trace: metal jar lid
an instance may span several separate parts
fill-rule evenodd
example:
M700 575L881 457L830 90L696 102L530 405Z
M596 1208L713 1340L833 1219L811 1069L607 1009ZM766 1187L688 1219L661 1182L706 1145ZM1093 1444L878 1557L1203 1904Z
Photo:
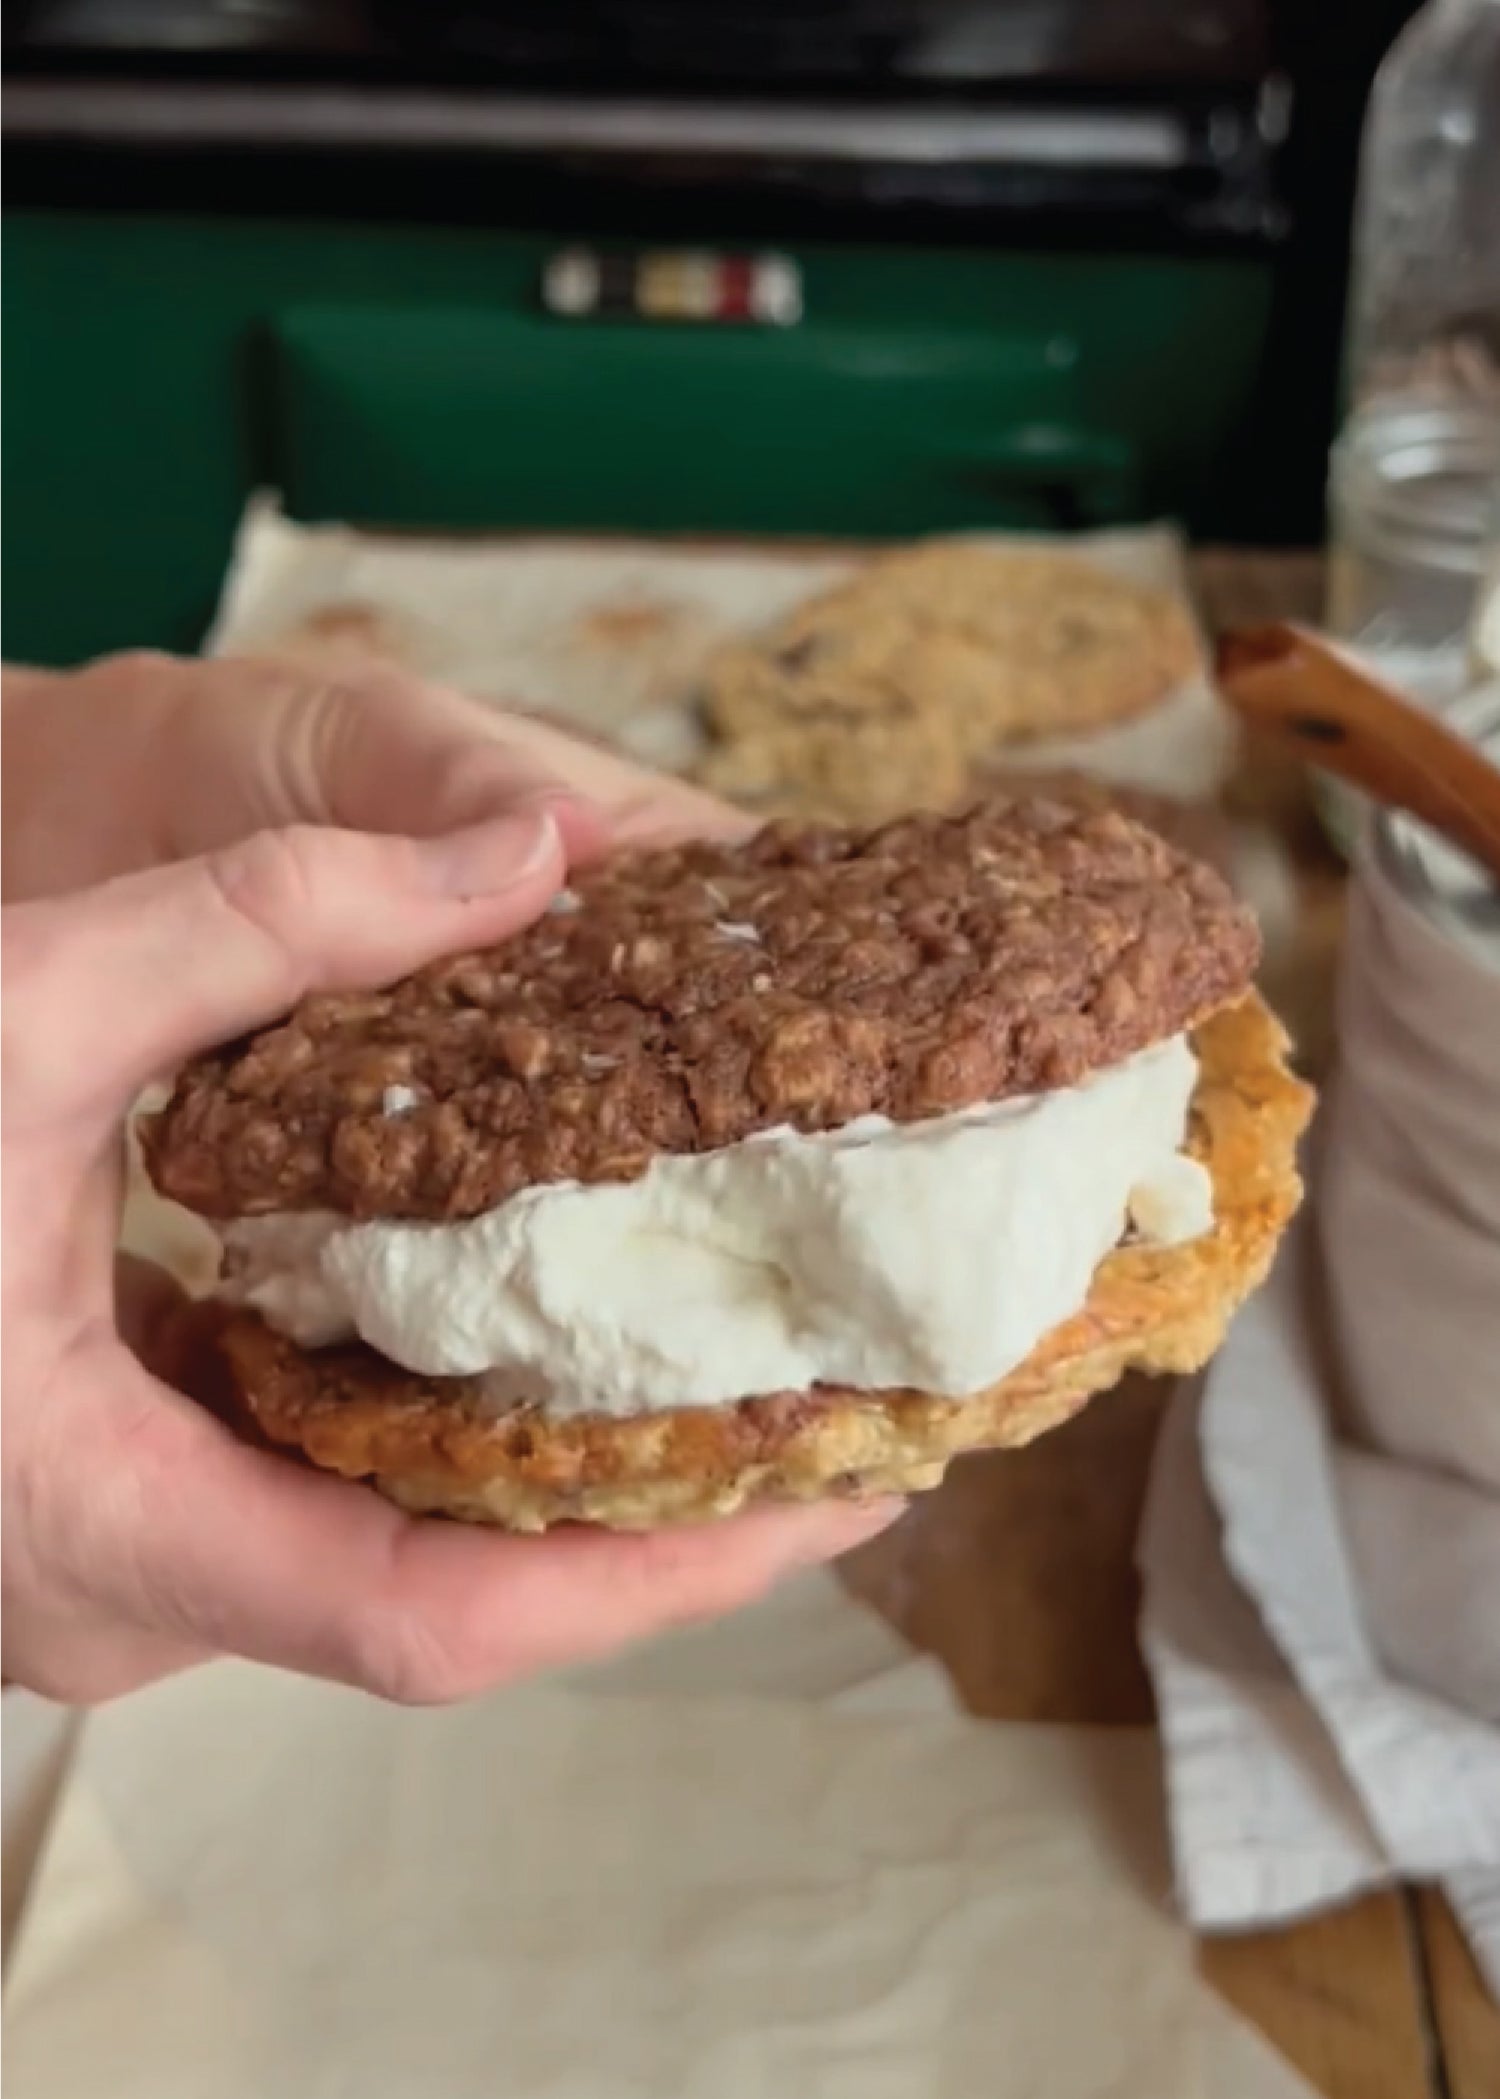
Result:
M1500 974L1500 885L1477 863L1405 812L1382 810L1373 823L1373 844L1378 867L1413 908L1451 941L1485 965ZM1443 712L1446 725L1474 741L1496 764L1500 764L1500 682L1499 678L1471 692Z

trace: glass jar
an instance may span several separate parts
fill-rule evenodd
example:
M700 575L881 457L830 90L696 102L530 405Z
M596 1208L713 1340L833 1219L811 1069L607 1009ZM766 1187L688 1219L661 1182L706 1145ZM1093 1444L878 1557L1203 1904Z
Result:
M1427 0L1393 43L1373 82L1361 145L1345 378L1353 410L1396 397L1483 403L1500 415L1500 0Z
M1329 625L1414 696L1440 705L1464 688L1470 619L1500 485L1500 0L1428 0L1397 38L1375 77L1362 143L1346 363L1349 416L1333 453L1330 490Z
M1500 686L1500 491L1497 491L1490 552L1478 592L1472 629L1470 651L1472 678L1477 683L1493 681Z
M1380 674L1429 707L1446 710L1471 681L1470 646L1476 595L1490 549L1500 476L1500 0L1428 0L1394 43L1375 79L1362 145L1345 373L1348 413L1330 464L1327 626ZM1359 806L1341 787L1329 785L1335 828L1345 838Z
M1330 538L1326 615L1329 628L1410 695L1440 709L1463 691L1469 681L1468 651L1476 598L1488 554L1496 489L1500 489L1500 414L1466 400L1435 401L1407 395L1373 402L1349 420L1333 449L1329 486Z

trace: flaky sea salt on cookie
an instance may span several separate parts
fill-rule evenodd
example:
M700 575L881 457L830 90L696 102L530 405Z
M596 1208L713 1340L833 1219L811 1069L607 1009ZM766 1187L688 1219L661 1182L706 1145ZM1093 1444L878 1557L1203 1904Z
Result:
M742 846L703 844L623 857L581 879L534 928L497 949L438 965L380 994L309 1001L281 1026L190 1067L147 1141L157 1186L220 1221L226 1242L223 1350L265 1431L410 1506L534 1529L565 1518L633 1526L721 1514L752 1500L930 1485L956 1449L1026 1440L1134 1363L1176 1369L1202 1359L1265 1264L1298 1195L1292 1149L1307 1108L1275 1024L1249 993L1255 930L1217 876L1115 812L1009 801L866 833L774 827Z

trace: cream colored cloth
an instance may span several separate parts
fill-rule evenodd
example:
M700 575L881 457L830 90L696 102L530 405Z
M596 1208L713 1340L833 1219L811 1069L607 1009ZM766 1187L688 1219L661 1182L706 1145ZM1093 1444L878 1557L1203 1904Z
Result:
M1242 1316L1199 1396L1184 1394L1162 1443L1143 1537L1144 1635L1162 1713L1179 1884L1189 1914L1206 1926L1246 1925L1315 1908L1395 1877L1444 1882L1493 1990L1500 1993L1500 968L1442 938L1367 858L1356 881L1340 999L1341 1066L1318 1124L1310 1214L1291 1235L1270 1285Z
M1307 2085L1197 1977L1191 1938L1170 1914L1155 1739L1147 1732L986 1725L958 1717L942 1680L820 1573L725 1628L678 1635L641 1655L455 1711L402 1712L332 1689L229 1663L170 1682L90 1718L23 1931L6 2004L6 2076L10 2099L335 2099L743 2099L1034 2099L1310 2099Z
M1492 966L1465 953L1411 906L1374 860L1368 859L1352 894L1339 1012L1340 1064L1321 1119L1316 1208L1339 1396L1353 1437L1372 1448L1500 1492L1500 916Z

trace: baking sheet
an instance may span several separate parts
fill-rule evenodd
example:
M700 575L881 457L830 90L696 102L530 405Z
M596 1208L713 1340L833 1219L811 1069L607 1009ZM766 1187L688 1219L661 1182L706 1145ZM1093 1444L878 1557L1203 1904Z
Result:
M761 627L850 573L858 559L850 548L527 538L440 539L382 535L336 526L302 526L285 519L272 497L260 496L246 510L208 646L213 653L296 652L325 659L371 651L493 704L519 705L573 723L656 767L681 771L702 749L694 702L695 684L716 645ZM1201 677L1134 722L1086 738L1044 739L1006 751L1006 763L1040 769L1081 768L1104 779L1192 799L1212 797L1233 772L1239 742L1231 718ZM1067 548L1133 580L1188 596L1183 548L1175 529L1162 526L1072 536Z

